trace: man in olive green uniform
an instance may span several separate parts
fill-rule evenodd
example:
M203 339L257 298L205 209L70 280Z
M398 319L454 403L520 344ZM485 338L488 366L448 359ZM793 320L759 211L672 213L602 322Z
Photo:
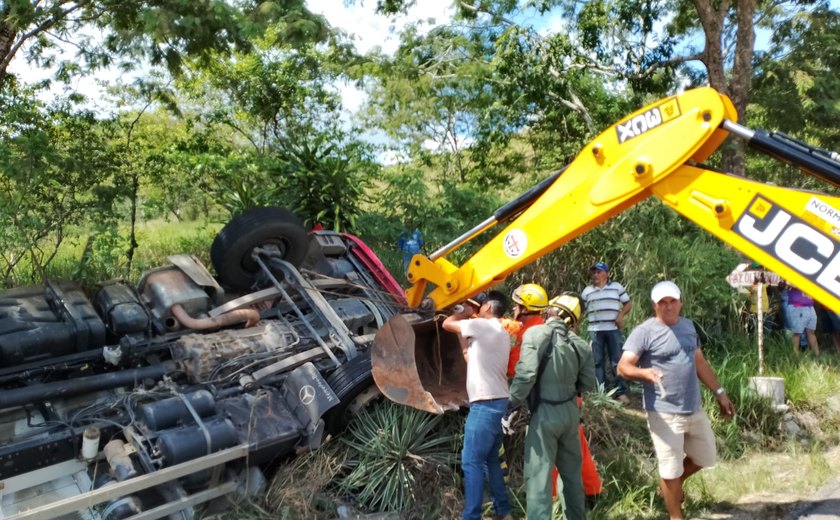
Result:
M582 455L579 435L580 413L575 398L580 392L596 390L597 384L591 347L570 330L580 316L580 299L575 295L564 295L553 300L547 310L545 325L533 326L525 332L514 378L510 387L510 408L516 408L526 401L532 389L539 392L539 400L532 410L525 442L524 469L526 480L527 518L543 520L551 518L552 500L551 471L555 465L561 476L565 506L565 515L568 520L585 519L585 497L581 474ZM540 365L545 356L544 369L540 372Z

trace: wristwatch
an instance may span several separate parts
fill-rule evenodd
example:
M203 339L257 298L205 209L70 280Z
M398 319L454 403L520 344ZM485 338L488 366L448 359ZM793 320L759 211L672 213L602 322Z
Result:
M718 389L714 391L715 396L719 396L725 393L726 392L724 388L723 387L719 387Z

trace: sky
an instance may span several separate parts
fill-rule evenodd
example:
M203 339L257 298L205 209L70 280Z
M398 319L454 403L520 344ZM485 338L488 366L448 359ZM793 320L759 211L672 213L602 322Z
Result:
M308 0L307 5L312 12L323 15L331 26L344 30L350 35L358 51L364 53L372 50L377 46L385 53L392 54L398 49L400 32L408 23L430 19L436 23L440 23L450 19L453 13L452 0L420 0L404 15L389 17L375 13L375 0L357 0L348 6L340 0ZM349 82L337 86L342 97L344 107L351 113L357 112L365 100L365 94Z
M347 4L342 0L309 0L307 4L311 11L323 15L331 26L341 29L350 34L358 52L367 52L378 46L383 51L391 55L399 46L399 34L408 23L429 19L434 20L436 24L450 19L453 12L451 0L419 0L415 6L411 7L406 15L386 16L375 13L376 0L356 0ZM130 83L133 78L131 74L127 76L116 70L103 70L92 76L77 78L69 88L81 92L90 98L91 108L106 114L113 108L103 94L103 83L121 81ZM20 53L10 64L10 72L20 76L27 82L35 82L50 78L54 71L30 67ZM357 111L364 101L364 93L350 83L337 85L345 107L351 113ZM57 94L65 89L64 85L54 84L52 94ZM139 74L146 73L140 69Z
M384 51L390 54L395 51L399 43L399 32L410 22L426 19L432 19L439 23L452 18L452 0L418 0L417 4L410 8L407 15L388 17L375 13L375 0L358 0L347 6L340 0L308 0L307 5L312 12L322 14L333 27L340 28L354 35L354 41L359 52L366 52L378 46Z

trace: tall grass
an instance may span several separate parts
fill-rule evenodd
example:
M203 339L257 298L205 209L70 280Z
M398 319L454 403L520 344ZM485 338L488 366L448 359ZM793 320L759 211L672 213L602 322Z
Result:
M166 257L176 254L194 254L210 269L209 249L215 235L221 227L220 223L202 221L180 222L151 221L141 225L137 232L137 246L130 267L127 256L129 245L127 230L115 230L111 232L80 231L78 235L63 242L56 256L43 272L47 279L77 281L85 288L92 291L99 282L112 279L124 279L134 283L143 271L169 263ZM36 282L41 278L28 261L22 261L17 268L11 284L26 284Z

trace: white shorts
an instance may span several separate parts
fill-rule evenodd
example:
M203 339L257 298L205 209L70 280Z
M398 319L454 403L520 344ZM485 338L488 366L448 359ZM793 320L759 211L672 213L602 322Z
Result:
M689 456L693 462L703 468L714 466L716 462L716 451L715 438L706 412L702 410L692 415L682 415L647 411L647 420L658 462L660 477L667 480L679 478L684 472L683 459Z

